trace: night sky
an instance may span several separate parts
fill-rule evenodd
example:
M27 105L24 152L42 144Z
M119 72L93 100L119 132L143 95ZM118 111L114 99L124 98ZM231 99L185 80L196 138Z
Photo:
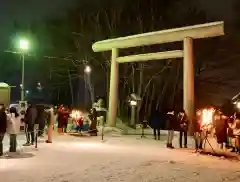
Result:
M11 0L1 0L0 5L0 22L1 26L0 33L0 41L2 42L0 47L2 51L8 48L7 46L14 32L13 26L16 21L21 24L26 26L32 22L40 22L49 19L58 18L65 15L69 9L74 8L76 4L77 0ZM209 20L224 20L230 32L238 32L239 18L240 7L238 5L238 0L192 0L192 2L189 6L205 12ZM221 87L221 91L215 94L212 98L219 101L225 98L229 98L236 94L240 91L240 80L238 75L236 74L233 79L229 80L234 87ZM240 65L233 64L233 67L228 67L228 69L211 71L211 73L206 73L205 77L208 74L223 75L221 76L232 74L233 70L240 68ZM26 74L30 75L35 72L36 72L37 68L33 68ZM9 55L7 59L13 59L13 55ZM18 78L11 82L18 83ZM1 58L6 60L6 54ZM20 74L19 69L14 73ZM17 60L15 56L16 62Z

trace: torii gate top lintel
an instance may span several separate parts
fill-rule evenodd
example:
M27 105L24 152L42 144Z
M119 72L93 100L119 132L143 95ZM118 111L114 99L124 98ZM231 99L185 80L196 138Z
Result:
M174 42L181 41L186 37L190 37L194 39L198 39L214 37L224 35L224 24L223 20L218 22L214 22L197 25L184 27L158 31L140 34L129 36L112 39L105 40L94 43L92 46L93 51L96 52L109 51L113 48L118 48L118 49L135 47L151 45L158 44Z

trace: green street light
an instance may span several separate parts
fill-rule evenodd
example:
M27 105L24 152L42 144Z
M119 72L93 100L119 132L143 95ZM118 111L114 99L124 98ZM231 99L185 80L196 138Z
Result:
M25 58L24 54L26 50L27 51L29 48L29 44L28 40L24 39L20 39L19 42L19 47L21 50L22 67L22 72L21 87L21 101L24 101L25 93L24 89L25 85L24 81L25 73ZM26 91L26 94L28 94L28 91Z
M29 48L29 44L27 40L23 39L21 39L20 42L20 49L24 50L28 50Z

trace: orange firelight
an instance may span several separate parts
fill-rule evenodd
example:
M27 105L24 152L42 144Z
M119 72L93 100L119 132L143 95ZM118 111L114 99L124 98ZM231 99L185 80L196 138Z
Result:
M70 115L70 117L76 120L78 120L83 117L83 116L82 112L77 110L73 110Z
M215 110L211 108L212 109L203 109L201 113L201 127L208 128L213 124L213 118Z

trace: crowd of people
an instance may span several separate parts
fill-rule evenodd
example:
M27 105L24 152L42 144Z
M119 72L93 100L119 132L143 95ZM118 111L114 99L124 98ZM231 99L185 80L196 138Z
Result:
M195 129L194 133L195 147L196 151L201 150L204 148L203 144L204 140L209 136L215 136L217 142L220 149L229 149L233 152L240 152L240 113L236 113L232 116L228 117L219 111L215 110L213 114L212 122L208 123L207 124L203 122L201 114L196 114ZM167 140L166 147L173 149L174 147L173 145L174 131L179 131L179 147L182 148L182 147L187 148L188 136L187 138L189 123L187 117L183 110L179 112L171 111L166 114L161 114L159 111L155 112L151 120L151 127L153 128L154 140L160 140L160 130L163 129L168 130Z
M3 104L0 104L0 156L4 155L3 154L3 140L6 134L8 134L10 139L9 152L16 152L17 146L17 136L20 132L20 128L22 123L24 123L24 129L26 136L26 142L23 146L29 146L33 145L36 141L36 137L43 137L46 125L47 127L48 138L45 143L52 143L52 134L51 134L54 129L54 124L57 120L58 133L60 134L68 132L68 123L70 116L71 112L69 108L62 105L58 107L52 107L47 109L42 105L29 104L25 114L23 118L19 116L16 108L14 107L10 108L9 110L5 108ZM91 136L97 136L97 117L96 108L92 108L88 116L90 122L87 131ZM80 117L81 118L72 118L75 123L77 127L77 132L82 132L83 128L83 124L85 119Z

